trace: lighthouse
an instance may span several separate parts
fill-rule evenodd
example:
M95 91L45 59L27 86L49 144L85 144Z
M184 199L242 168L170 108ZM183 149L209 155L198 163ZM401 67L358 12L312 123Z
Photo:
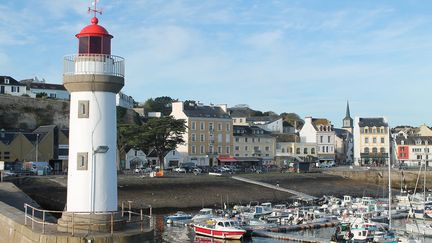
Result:
M99 12L95 5L93 9L88 10L94 12L94 16L88 25L81 30L76 36L78 40L78 47L77 54L66 56L64 60L64 86L71 93L70 100L69 157L68 167L67 202L63 219L69 213L79 212L92 214L117 211L118 205L117 201L116 144L117 135L116 122L116 95L124 85L124 58L117 56L111 55L111 41L113 37L100 23L95 14Z

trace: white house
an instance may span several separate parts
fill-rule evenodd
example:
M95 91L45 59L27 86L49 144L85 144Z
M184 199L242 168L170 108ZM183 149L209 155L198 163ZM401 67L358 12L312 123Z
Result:
M116 94L116 106L125 107L123 108L132 109L134 106L134 99L130 96L123 94L125 93L119 92L120 93Z
M0 76L0 94L9 94L15 96L21 96L27 93L25 84L22 84L13 78L9 76Z
M267 131L274 133L283 133L283 119L279 117L271 116L264 116L260 117L251 117L247 118L247 122L251 125L257 126Z
M70 93L65 89L64 85L60 84L55 84L47 83L46 84L44 79L41 81L36 77L32 79L21 80L20 83L25 84L27 88L29 96L32 97L36 97L37 94L42 93L46 93L49 98L68 100L70 99Z
M136 150L132 148L126 153L125 162L125 169L132 169L144 167L147 162L147 157L145 153L141 150Z
M169 168L174 168L180 166L183 162L183 158L181 154L177 150L173 150L169 152L168 152L164 158L164 168L168 169Z
M329 120L323 118L319 118L305 117L305 123L299 133L300 135L300 141L303 143L316 143L316 151L318 158L320 162L327 162L335 160L335 132L333 126Z

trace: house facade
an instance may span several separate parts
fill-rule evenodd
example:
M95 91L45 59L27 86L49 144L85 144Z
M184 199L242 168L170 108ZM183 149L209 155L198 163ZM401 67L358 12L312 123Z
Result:
M141 150L132 148L126 153L125 158L125 169L129 170L130 169L142 168L143 167L147 164L147 157L145 153Z
M419 166L425 164L429 167L431 165L432 157L432 136L422 136L414 135L406 136L400 135L395 138L396 148L396 153L397 159L400 163L404 163L408 166Z
M328 162L335 161L335 132L332 124L328 119L320 118L305 117L305 123L299 133L301 143L312 143L316 145L316 151L317 157L320 162Z
M354 163L357 165L384 165L388 163L390 154L390 138L388 120L384 117L375 117L371 118L363 117L356 117L354 124L354 131L353 135L354 139Z
M70 94L65 88L62 84L53 84L44 82L44 80L41 81L35 77L36 78L30 79L21 80L20 83L25 84L28 92L29 96L34 98L38 94L44 93L48 95L46 96L53 99L58 99L69 100L70 98Z
M246 162L248 160L260 160L264 164L270 164L274 163L275 149L276 139L272 136L270 132L256 126L234 126L233 132L234 138L234 150L233 152L236 159Z
M233 123L232 118L228 115L226 105L214 105L208 106L197 103L185 103L180 101L180 102L172 102L172 116L177 119L182 119L186 120L187 129L183 137L185 144L177 146L177 150L182 154L183 162L192 162L200 166L212 166L217 164L217 158L220 156L232 156L233 152Z
M20 96L25 95L27 94L26 85L24 84L22 84L13 78L9 76L0 76L0 94L7 94L15 96Z
M247 123L252 126L256 126L261 128L269 132L274 133L283 133L283 119L277 116L254 116L256 117L251 117L247 118Z

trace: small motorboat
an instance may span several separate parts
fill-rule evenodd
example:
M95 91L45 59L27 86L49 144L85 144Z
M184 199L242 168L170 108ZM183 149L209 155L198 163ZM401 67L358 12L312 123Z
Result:
M214 213L213 215L213 210L210 208L202 208L196 215L192 217L192 221L195 222L199 222L209 220L215 217Z
M181 221L188 220L192 219L192 215L191 214L187 214L181 211L178 211L178 212L172 215L167 216L165 217L165 221L168 223L172 223L176 221Z
M246 231L240 227L236 221L229 219L215 218L217 219L212 219L207 221L203 224L197 224L193 225L194 230L197 235L202 235L216 238L225 239L229 239L238 240L242 238Z

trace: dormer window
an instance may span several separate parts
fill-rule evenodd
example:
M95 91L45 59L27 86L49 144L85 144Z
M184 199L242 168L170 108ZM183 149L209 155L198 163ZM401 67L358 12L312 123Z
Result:
M4 81L5 84L9 84L10 83L9 78L5 78Z

